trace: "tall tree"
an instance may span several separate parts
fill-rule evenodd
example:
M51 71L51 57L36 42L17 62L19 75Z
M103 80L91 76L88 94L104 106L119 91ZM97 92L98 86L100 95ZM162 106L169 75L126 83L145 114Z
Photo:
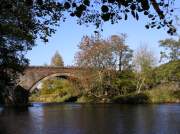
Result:
M116 60L118 65L118 70L120 71L130 69L132 67L131 63L133 54L133 50L131 49L125 44L126 34L123 34L119 35L112 35L111 38L111 42L110 42L112 46L112 47L115 57Z
M111 39L106 40L102 39L98 34L96 36L88 37L89 36L84 36L79 46L80 51L76 54L76 58L75 56L78 65L81 66L91 67L100 68L111 68L115 69L119 68L120 71L128 69L131 67L132 55L133 51L125 44L125 35L114 35L109 38Z
M148 89L150 85L151 86L153 79L154 75L153 77L152 69L155 67L156 63L156 59L152 51L145 45L143 46L141 46L137 51L134 56L133 62L135 66L134 66L137 73L137 82L136 86L138 93L140 92L142 88L147 89Z
M113 58L112 50L110 45L109 42L106 41L96 36L88 37L89 36L84 36L79 46L80 51L78 52L77 53L75 57L76 63L78 66L85 67L90 67L94 68L101 69L115 68L115 62Z
M52 35L56 31L53 29L55 25L56 26L58 21L61 17L61 6L57 3L52 0L43 1L43 0L5 0L1 0L0 3L0 97L4 99L12 101L14 100L12 96L14 87L16 83L16 78L19 73L23 71L23 70L28 64L28 59L26 59L24 55L27 51L32 49L33 46L35 46L35 41L39 36L44 42L48 42L48 37Z
M169 39L161 40L159 41L160 45L160 47L162 47L165 49L159 54L161 54L161 58L160 61L162 61L162 59L166 59L170 61L180 60L180 37L178 41L175 40L171 38Z
M51 61L51 66L62 67L64 66L64 63L62 58L58 51L56 51L56 52L52 58Z

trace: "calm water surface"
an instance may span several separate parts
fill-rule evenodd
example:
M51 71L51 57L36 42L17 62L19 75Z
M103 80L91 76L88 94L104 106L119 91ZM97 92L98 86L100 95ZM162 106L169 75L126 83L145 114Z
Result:
M130 105L108 104L46 104L42 104L34 103L33 106L26 109L7 109L0 108L0 134L180 134L180 104L148 105Z

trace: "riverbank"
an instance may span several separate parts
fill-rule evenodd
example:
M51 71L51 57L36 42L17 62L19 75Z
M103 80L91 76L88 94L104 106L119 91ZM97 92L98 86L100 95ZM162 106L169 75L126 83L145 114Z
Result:
M130 104L147 104L166 103L180 103L180 90L164 89L164 87L160 87L162 88L156 89L143 91L139 93L132 93L124 95L117 96L109 98L107 97L100 97L102 98L88 95L90 96L85 95L78 97L66 96L62 97L55 95L46 95L35 97L35 96L30 98L30 101L33 102L44 102L48 103L53 102L65 102L84 103L111 103Z
M64 102L72 96L69 95L61 96L58 94L47 94L43 95L33 95L29 98L30 102L43 102L47 103L52 102Z
M144 91L140 93L133 93L125 95L117 96L113 98L113 102L117 103L134 104L140 104L138 103L148 104L165 103L180 103L180 90L173 90L171 86L169 84L169 88L167 85L165 85L153 89Z

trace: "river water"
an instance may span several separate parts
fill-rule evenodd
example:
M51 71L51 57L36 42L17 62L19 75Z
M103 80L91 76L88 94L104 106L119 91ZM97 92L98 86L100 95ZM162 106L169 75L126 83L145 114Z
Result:
M18 109L0 108L0 134L180 134L180 104L173 104L151 105L131 105L109 104L48 104L34 103L33 106L25 109Z

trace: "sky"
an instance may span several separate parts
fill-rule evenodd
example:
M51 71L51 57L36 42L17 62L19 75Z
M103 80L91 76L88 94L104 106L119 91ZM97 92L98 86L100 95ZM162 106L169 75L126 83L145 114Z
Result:
M70 18L65 22L60 23L60 26L56 28L56 33L50 38L48 43L43 43L42 41L38 40L36 42L37 46L33 47L33 49L32 50L27 52L26 56L30 61L30 65L37 66L47 64L49 65L51 61L52 56L54 55L56 51L58 51L62 57L66 66L72 65L75 63L74 60L75 53L79 50L77 46L80 42L83 36L86 35L94 35L94 31L97 30L94 25L89 25L88 27L84 25L79 26L81 25L76 24L76 20L72 18ZM128 35L126 42L126 43L129 47L135 51L141 46L141 45L146 44L151 51L153 51L153 52L157 59L158 60L160 56L160 49L158 41L166 38L170 38L173 37L167 34L165 29L163 29L163 28L159 30L155 29L146 29L144 25L148 22L146 18L142 17L141 17L139 21L134 20L136 19L130 18L126 21L122 20L118 24L114 24L112 25L108 23L106 23L102 26L103 30L101 34L103 38L107 38L111 36L111 35L125 33ZM178 4L180 7L180 1L178 0ZM176 13L180 14L180 10Z

